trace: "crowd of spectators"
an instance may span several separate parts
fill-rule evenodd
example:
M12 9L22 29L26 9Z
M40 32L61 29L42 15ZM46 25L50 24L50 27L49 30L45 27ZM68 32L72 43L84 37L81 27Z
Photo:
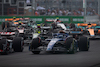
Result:
M78 1L72 0L52 0L54 1L48 0L43 0L43 4L41 6L43 6L47 9L43 10L37 10L35 11L39 13L39 15L57 16L71 16L69 15L74 16L84 16L85 14L85 9L83 9L83 0L76 0ZM95 13L99 14L97 13L98 11L98 1L96 0L87 0L86 11L86 15L88 16L92 16L97 14ZM39 3L38 5L38 7L40 3L41 4L40 2L37 1L37 3ZM48 4L50 6L51 7L47 8ZM54 7L53 9L53 6L56 6L56 8ZM53 4L55 5L50 5Z
M36 16L42 15L45 16L45 15L52 16L84 16L84 12L85 13L83 9L76 9L78 10L74 9L76 10L72 10L58 9L46 9L48 10L44 9L46 10L36 10L35 13ZM95 10L91 8L87 8L86 10L86 14L87 16L91 16L96 15L94 11Z

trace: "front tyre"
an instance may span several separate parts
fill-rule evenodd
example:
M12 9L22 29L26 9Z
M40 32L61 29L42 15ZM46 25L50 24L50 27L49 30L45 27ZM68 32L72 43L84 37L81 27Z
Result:
M75 41L73 38L68 38L67 40L66 38L65 45L65 46L67 50L67 52L73 54L77 52L77 49Z

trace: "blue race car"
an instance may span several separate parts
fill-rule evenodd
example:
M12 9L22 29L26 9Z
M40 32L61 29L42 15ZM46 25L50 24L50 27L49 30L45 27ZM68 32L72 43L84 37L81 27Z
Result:
M89 47L89 39L87 37L81 36L77 38L77 39L73 37L68 35L68 33L52 33L52 37L50 38L46 38L48 39L43 40L40 38L36 38L32 40L32 42L29 47L29 50L33 52L31 53L38 54L43 50L47 51L45 52L56 53L76 53L78 49L81 51L88 51Z

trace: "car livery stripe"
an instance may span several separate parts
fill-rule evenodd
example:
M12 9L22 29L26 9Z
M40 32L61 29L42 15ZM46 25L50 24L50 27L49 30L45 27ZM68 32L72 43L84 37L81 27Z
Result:
M47 47L46 51L48 51L52 50L53 47L56 42L60 40L57 38L53 38L49 43Z
M96 35L94 33L94 29L88 29L89 32L91 36L92 36Z

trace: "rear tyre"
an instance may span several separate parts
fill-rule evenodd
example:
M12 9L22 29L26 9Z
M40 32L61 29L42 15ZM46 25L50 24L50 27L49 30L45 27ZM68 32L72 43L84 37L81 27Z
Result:
M68 38L67 40L66 38L65 45L65 46L68 52L69 53L73 54L77 52L77 48L75 42L76 41L72 38Z
M18 37L14 38L14 39L12 43L13 43L13 48L15 52L22 52L23 50L24 41L23 40L21 37Z
M32 41L31 45L31 49L37 49L40 45L41 47L41 40L38 38L34 38Z
M79 38L79 50L82 51L88 51L89 49L89 39L86 37L83 36Z
M32 49L32 53L37 54L41 53L40 52L40 50L37 50L40 45L41 47L41 42L40 38L34 38L32 41L30 48L31 51Z

